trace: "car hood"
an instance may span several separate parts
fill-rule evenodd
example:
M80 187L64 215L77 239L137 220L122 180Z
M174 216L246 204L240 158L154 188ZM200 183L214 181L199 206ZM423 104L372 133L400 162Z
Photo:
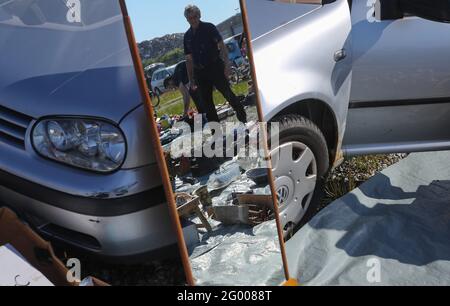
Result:
M100 117L118 122L130 111L142 103L142 101L121 11L118 1L102 0L91 1L81 0L80 20L72 20L71 15L72 11L67 7L64 1L12 1L0 6L0 105L35 118L58 115Z
M135 72L134 67L130 66L116 67L95 68L80 72L68 72L32 77L9 84L0 89L0 105L35 118L50 116L80 116L106 118L118 123L128 112L142 103Z
M322 6L318 4L308 4L286 3L269 0L246 0L248 16L248 18L252 39L255 40L267 33L268 33L296 19L301 17Z

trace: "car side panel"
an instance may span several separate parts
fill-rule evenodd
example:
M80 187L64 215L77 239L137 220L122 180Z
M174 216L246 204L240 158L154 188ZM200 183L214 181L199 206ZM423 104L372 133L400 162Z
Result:
M350 91L351 71L351 26L349 6L347 0L340 0L322 6L318 5L278 3L271 1L247 0L250 28L253 38L253 47L256 73L261 95L263 111L266 120L270 120L284 109L295 103L310 99L320 100L328 104L335 114L339 130L339 140L342 140L348 107ZM347 57L340 62L335 62L335 52L346 48ZM272 28L263 23L266 19L265 15L270 11L278 20L268 20L267 24L272 24ZM297 15L292 14L297 10Z
M373 1L358 0L353 2L352 20L353 26L352 34L353 40L353 75L350 107L344 144L347 154L359 154L393 152L399 150L408 152L412 151L449 148L450 138L448 131L450 127L450 62L447 55L450 50L450 39L443 39L450 36L450 25L426 20L413 16L398 20L376 21L373 16Z

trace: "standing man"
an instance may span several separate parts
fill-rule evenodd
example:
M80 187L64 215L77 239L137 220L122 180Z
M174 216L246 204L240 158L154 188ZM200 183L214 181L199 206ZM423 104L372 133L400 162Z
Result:
M201 94L203 107L209 122L219 122L219 118L213 100L213 91L214 87L225 97L235 111L238 119L243 123L247 123L247 118L244 108L237 97L230 88L229 79L231 71L228 58L228 51L218 30L213 24L202 22L200 9L194 5L190 5L186 7L184 14L191 28L184 34L184 48L186 59L188 76L191 88L193 90L199 89Z

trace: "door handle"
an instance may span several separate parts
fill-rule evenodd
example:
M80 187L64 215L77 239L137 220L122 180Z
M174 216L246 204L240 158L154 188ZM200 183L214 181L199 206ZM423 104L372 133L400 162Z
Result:
M338 62L345 59L347 57L347 53L345 48L342 49L335 52L334 57L335 62Z

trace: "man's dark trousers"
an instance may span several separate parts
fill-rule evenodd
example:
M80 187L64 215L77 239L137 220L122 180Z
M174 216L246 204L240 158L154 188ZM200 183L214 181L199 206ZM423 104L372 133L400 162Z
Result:
M206 111L205 111L203 106L201 94L199 89L194 90L191 88L190 87L189 92L190 96L192 99L197 109L198 113L202 114L205 113L206 115Z
M223 61L219 60L202 69L195 69L195 78L202 97L201 102L209 122L219 122L219 118L213 100L213 91L214 87L220 92L235 110L238 120L243 123L247 123L247 117L244 108L236 96L231 89L229 82L225 77Z

